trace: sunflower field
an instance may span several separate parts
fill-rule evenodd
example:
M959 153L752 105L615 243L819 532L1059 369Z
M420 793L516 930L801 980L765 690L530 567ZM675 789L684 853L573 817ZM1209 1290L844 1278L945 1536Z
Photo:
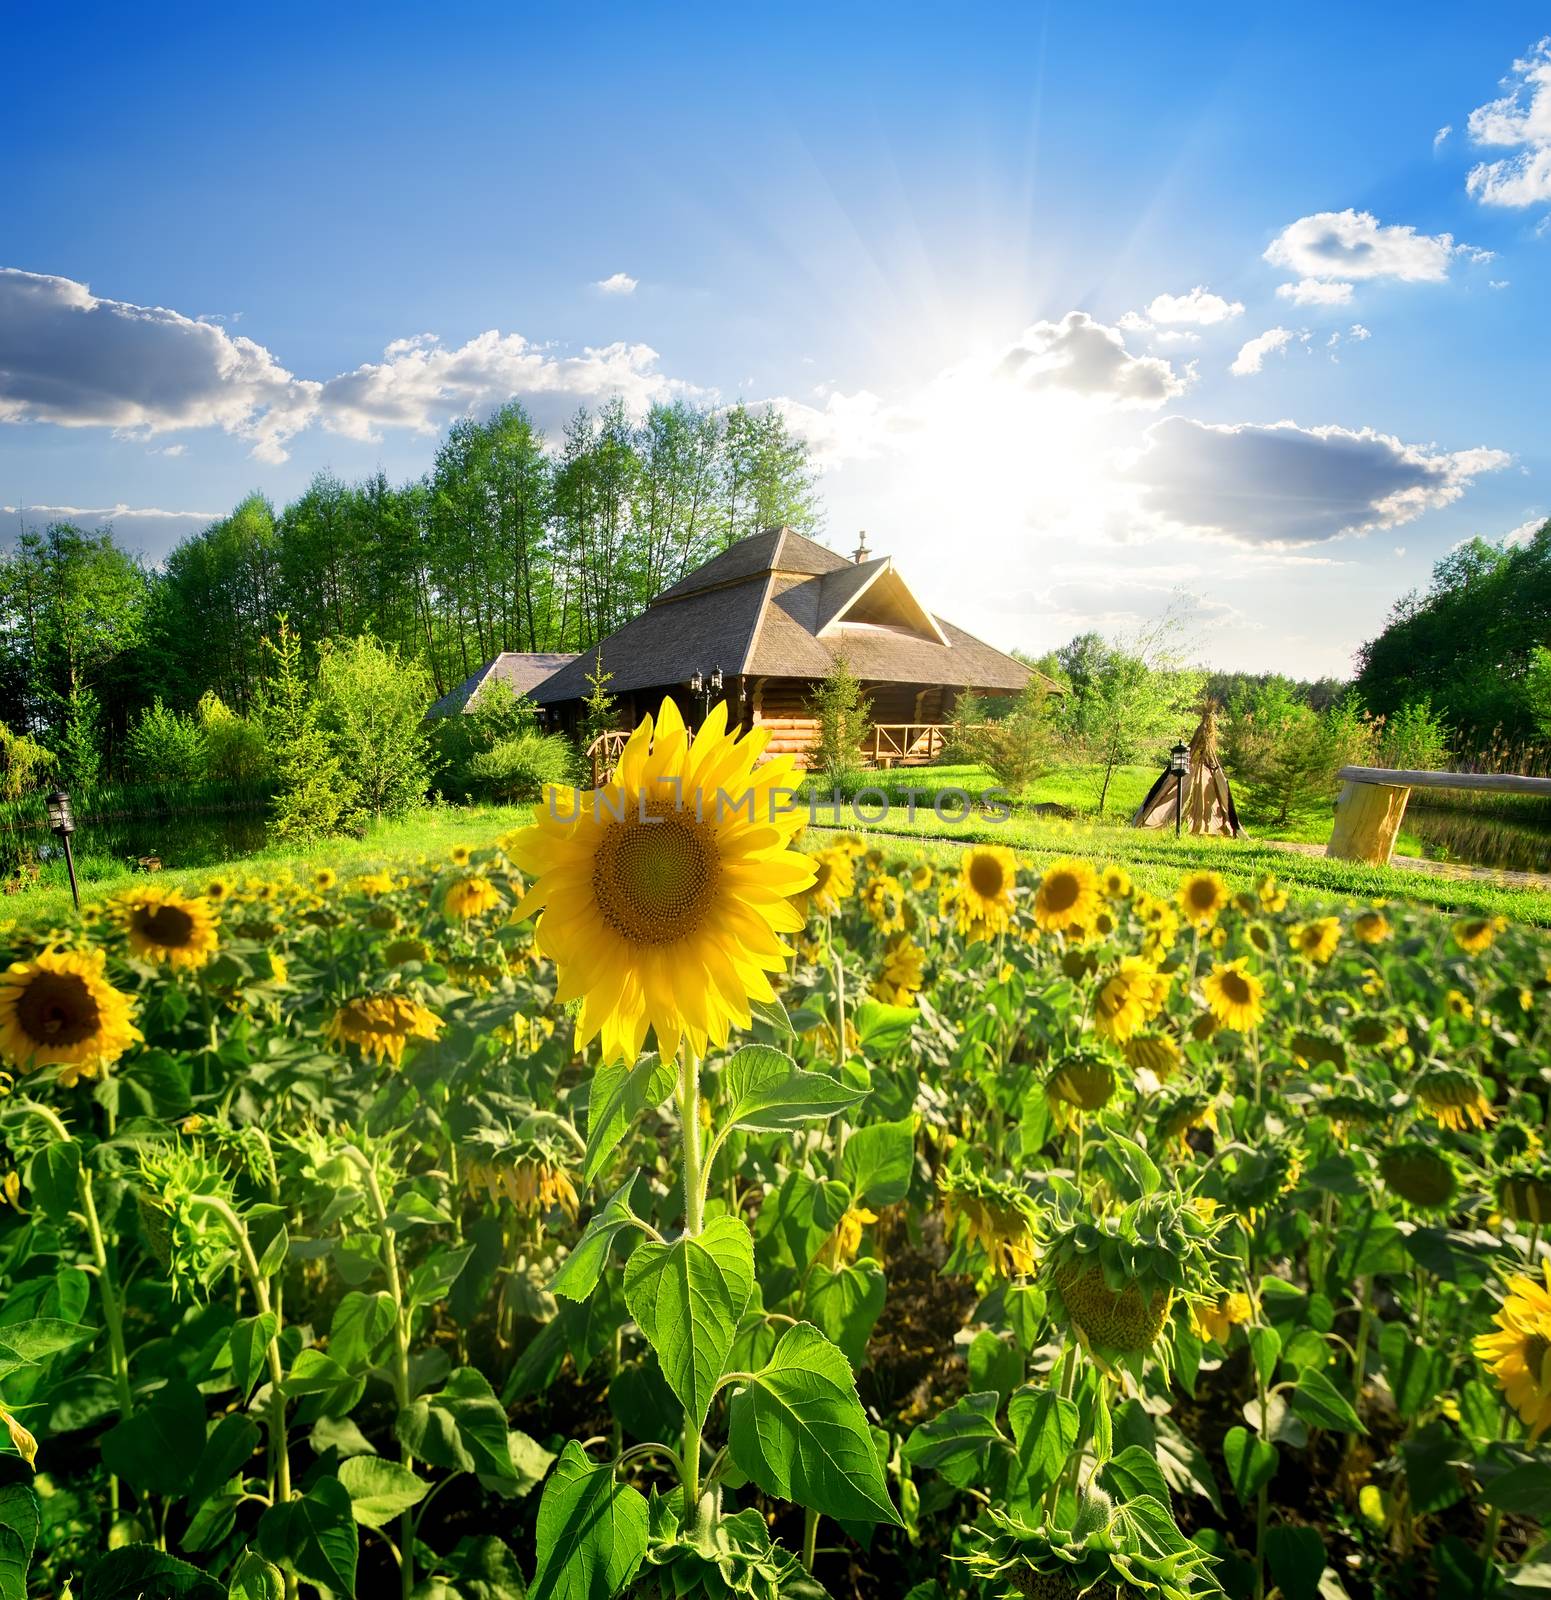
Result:
M497 845L357 875L129 889L68 927L8 927L0 996L0 1421L0 1600L270 1600L299 1595L467 1600L847 1596L918 1600L1544 1596L1551 1591L1551 1331L1549 950L1537 931L1393 904L1294 905L1272 879L1245 893L1200 870L1164 899L1135 889L1123 868L1069 858L1034 871L1002 847L974 844L949 866L884 840L813 830L774 802L795 776L712 714L692 738L670 706L635 733L605 790L553 797Z

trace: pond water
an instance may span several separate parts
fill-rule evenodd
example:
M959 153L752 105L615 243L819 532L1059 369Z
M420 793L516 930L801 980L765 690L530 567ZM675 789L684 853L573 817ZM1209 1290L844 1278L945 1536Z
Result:
M1433 859L1519 871L1551 873L1551 827L1467 810L1417 806L1413 801L1405 816L1403 831L1421 840L1425 856Z
M260 809L161 816L82 818L71 843L78 858L110 858L119 860L157 857L166 869L196 868L247 855L262 849L265 843L265 813ZM31 839L43 859L50 859L59 846L52 837L40 831Z

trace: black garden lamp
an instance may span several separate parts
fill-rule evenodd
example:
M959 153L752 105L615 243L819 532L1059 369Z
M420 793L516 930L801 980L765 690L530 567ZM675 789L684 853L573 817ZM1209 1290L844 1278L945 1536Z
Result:
M1178 741L1172 748L1169 755L1169 770L1176 778L1176 837L1180 836L1182 824L1182 807L1185 782L1190 766L1190 754L1188 746Z
M708 714L713 697L720 695L724 685L722 669L717 664L708 675L697 668L689 681L690 692L701 700L702 710L700 720L702 724Z
M47 796L46 803L50 830L62 841L75 910L79 913L80 903L70 839L75 830L75 821L69 795L63 791L54 791Z

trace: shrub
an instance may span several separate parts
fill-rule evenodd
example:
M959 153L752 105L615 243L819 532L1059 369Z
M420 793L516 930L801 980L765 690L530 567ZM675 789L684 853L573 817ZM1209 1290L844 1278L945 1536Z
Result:
M1421 700L1407 702L1384 722L1378 749L1380 765L1403 770L1442 770L1450 763L1452 735L1441 714L1433 709L1430 697L1424 696Z
M564 785L571 782L573 754L569 741L559 736L527 732L501 741L489 750L476 753L467 762L468 777L475 789L492 800L511 801L538 799L548 785Z
M271 802L271 828L278 839L304 844L348 828L355 820L356 786L343 769L319 717L318 707L304 670L301 641L282 614L276 638L263 641L269 672L263 684L259 718L275 760L276 790Z
M196 716L205 738L208 775L213 779L233 783L259 783L269 775L270 757L263 730L256 720L243 717L234 712L212 691L207 691L201 698L196 709Z
M1053 766L1054 733L1048 713L1048 696L1044 682L1036 677L1025 687L1006 716L978 725L955 726L953 737L954 748L963 750L966 759L989 769L1001 786L1017 794L1022 793Z
M503 741L536 731L537 709L533 702L515 692L509 684L496 680L484 685L461 712L433 719L428 725L430 739L436 753L434 764L440 772L438 786L445 795L461 795L471 790L470 761Z
M817 738L810 754L810 769L820 775L827 786L847 792L859 783L863 769L861 751L872 726L864 690L843 656L838 656L833 667L808 698L807 709L818 722Z
M196 717L182 714L167 708L158 696L128 735L127 746L132 766L131 777L137 781L182 785L201 783L208 775L208 747L205 731Z
M402 659L395 648L383 645L368 634L343 643L327 642L319 659L317 691L318 718L346 775L354 784L361 806L376 816L397 815L424 798L429 782L429 739L423 716L433 690L429 674L421 664Z

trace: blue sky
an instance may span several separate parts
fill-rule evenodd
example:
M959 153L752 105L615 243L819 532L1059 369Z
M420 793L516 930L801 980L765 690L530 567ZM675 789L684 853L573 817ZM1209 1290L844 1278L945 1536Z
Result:
M271 7L243 22L200 10L16 12L0 210L0 507L0 533L77 508L152 556L254 487L283 502L319 470L418 476L448 421L516 394L546 423L609 394L779 403L821 455L831 541L847 550L863 525L937 609L1001 644L1044 649L1084 626L1126 631L1177 605L1200 657L1235 667L1345 673L1354 647L1458 539L1506 536L1551 512L1544 384L1551 336L1551 10L1503 3L1489 8L1313 6L1247 19L1244 7L787 7L730 17L725 7L589 8L584 17L492 7Z

